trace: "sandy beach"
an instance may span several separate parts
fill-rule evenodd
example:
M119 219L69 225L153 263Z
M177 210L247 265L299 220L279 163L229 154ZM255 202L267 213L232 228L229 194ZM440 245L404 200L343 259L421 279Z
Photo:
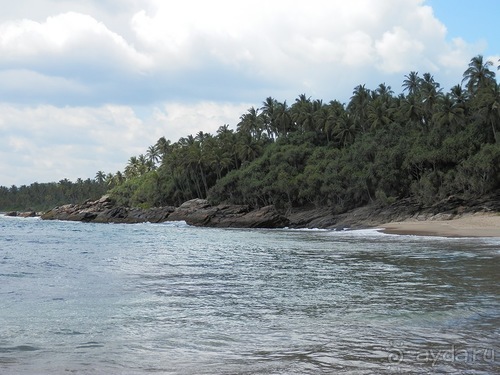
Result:
M477 213L450 220L435 220L415 221L393 222L381 225L382 231L389 234L403 234L433 236L458 237L500 237L500 214L496 213L492 214Z

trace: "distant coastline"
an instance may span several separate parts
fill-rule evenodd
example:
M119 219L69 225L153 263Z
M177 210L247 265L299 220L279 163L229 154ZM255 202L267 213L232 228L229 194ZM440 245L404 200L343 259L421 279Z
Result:
M457 237L500 237L500 196L489 196L477 201L467 202L455 197L450 197L430 207L421 207L410 199L405 199L384 207L369 205L342 213L334 213L328 208L305 207L292 209L288 212L281 212L272 206L255 209L242 205L211 205L208 201L201 199L190 200L178 207L162 207L149 209L131 208L119 206L108 196L104 196L97 201L87 201L79 205L71 204L57 207L44 213L26 212L2 212L7 216L29 217L40 216L45 220L61 220L106 223L134 223L147 222L156 223L168 221L184 221L190 225L210 227L261 228L313 228L337 230L371 228L379 228L383 233L394 234Z
M24 217L22 218L31 217L35 217L40 216L44 213L40 212L30 211L32 210L28 211L14 211L0 212L0 215L11 217Z

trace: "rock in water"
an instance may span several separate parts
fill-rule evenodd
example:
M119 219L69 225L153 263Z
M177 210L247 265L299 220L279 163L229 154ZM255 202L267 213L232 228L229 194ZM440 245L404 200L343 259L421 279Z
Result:
M206 200L200 199L194 199L184 203L178 208L168 217L167 221L184 220L189 224L196 226L219 227L258 228L278 228L288 226L288 219L278 213L274 206L268 206L253 210L247 205L231 205L223 204L216 206L211 206Z
M169 206L148 209L130 208L115 205L110 197L105 196L97 201L87 201L80 205L71 204L57 207L43 214L41 218L45 220L62 220L107 223L130 223L151 222L155 223L167 221L184 221L191 225L197 226L220 227L261 228L275 228L287 226L289 220L277 212L273 205L253 210L246 205L225 205L211 206L207 200L201 199L195 199L187 201L177 208Z

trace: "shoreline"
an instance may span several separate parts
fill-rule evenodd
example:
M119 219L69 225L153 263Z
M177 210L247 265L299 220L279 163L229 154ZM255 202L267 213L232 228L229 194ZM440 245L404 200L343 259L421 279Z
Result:
M500 238L500 214L496 213L475 213L461 216L461 217L448 220L424 220L420 221L416 220L407 221L391 222L377 226L382 233L402 235L430 236L451 237L457 238L464 237L496 237Z
M443 220L429 219L411 219L403 221L397 221L376 225L362 227L374 229L384 234L403 235L426 236L458 238L500 238L500 213L493 213L475 212L477 213L463 215L457 218L452 218ZM336 230L339 228L329 227L320 228L296 227L291 227L294 229L313 229ZM34 216L18 215L17 218L26 218ZM1 216L9 217L2 211ZM348 229L360 229L361 227L355 227Z
M453 237L489 237L500 238L500 194L467 201L457 197L451 196L431 206L423 207L417 202L409 198L399 200L387 207L374 204L362 206L342 213L334 213L329 207L298 207L289 212L278 211L273 205L257 208L253 208L247 205L224 204L212 205L205 199L193 199L185 202L178 207L169 206L144 209L119 206L108 194L95 201L88 200L81 204L69 204L53 208L40 216L42 220L55 220L103 223L140 223L144 222L157 223L169 221L183 221L190 225L206 227L237 228L314 228L334 230L371 228L388 234ZM31 217L39 214L33 211L21 212L13 211L4 215L8 216Z

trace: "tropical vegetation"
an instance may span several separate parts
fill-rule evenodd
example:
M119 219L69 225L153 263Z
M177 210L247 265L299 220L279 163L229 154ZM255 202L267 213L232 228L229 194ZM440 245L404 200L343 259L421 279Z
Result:
M124 171L95 177L96 193L104 187L122 205L146 207L176 205L195 197L206 198L213 203L224 202L258 207L273 204L284 210L305 206L328 207L339 212L370 203L385 205L402 198L411 197L423 205L429 205L453 194L469 199L496 192L500 187L500 89L492 63L480 55L472 58L459 83L446 92L430 73L411 72L404 76L401 94L396 95L391 87L383 83L371 90L362 84L355 87L347 104L332 100L328 102L301 94L291 105L268 96L260 106L250 108L241 117L235 130L224 124L214 134L199 132L173 142L162 137L143 154L131 157ZM0 190L0 207L5 207L5 197L12 196L13 188Z
M88 199L97 199L107 192L109 187L103 178L103 172L98 172L95 179L78 179L74 182L67 179L60 180L59 182L45 183L40 183L36 182L29 185L23 185L18 187L14 185L9 188L0 185L0 211L44 211L59 205L74 203L80 203Z

